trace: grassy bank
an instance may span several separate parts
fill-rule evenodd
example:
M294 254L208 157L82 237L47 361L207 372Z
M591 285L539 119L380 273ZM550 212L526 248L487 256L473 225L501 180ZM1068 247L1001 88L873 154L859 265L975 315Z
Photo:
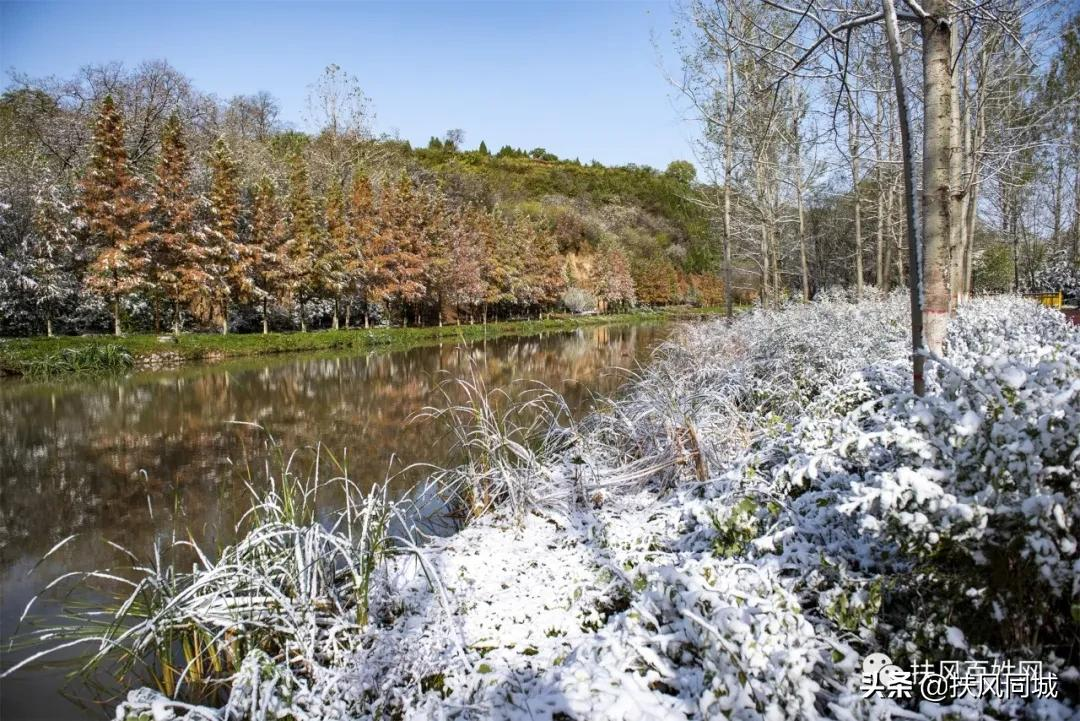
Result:
M659 310L639 311L632 313L586 316L558 316L540 320L523 320L471 325L451 325L436 327L379 328L260 334L182 334L177 341L161 341L158 334L135 334L116 337L107 335L0 339L0 374L54 378L96 372L122 372L154 357L167 354L171 362L190 362L283 353L408 347L442 339L473 340L511 335L528 335L569 330L584 326L657 320L688 319L716 313L716 309L672 307Z

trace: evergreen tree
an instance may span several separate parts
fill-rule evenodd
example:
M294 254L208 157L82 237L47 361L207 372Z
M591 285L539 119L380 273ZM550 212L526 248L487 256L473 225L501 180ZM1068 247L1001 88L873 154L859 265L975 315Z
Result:
M174 113L163 128L160 156L156 170L151 213L152 231L149 246L148 284L153 295L155 331L159 330L159 298L168 301L172 307L174 334L180 334L181 306L184 299L193 297L210 280L203 267L204 251L196 242L194 228L196 199L190 188L190 158L178 115Z
M250 235L248 244L251 250L251 264L249 274L252 280L252 297L261 303L263 335L269 332L269 304L287 290L287 278L283 245L284 229L274 183L268 176L264 176L256 185L252 191Z
M253 285L249 275L251 250L240 243L240 196L238 167L225 140L220 137L214 142L209 161L211 176L209 203L211 217L207 228L204 267L209 276L199 295L197 306L203 316L221 322L221 334L227 334L229 305L231 300L243 301L251 296Z
M94 256L88 267L86 283L88 289L105 297L111 302L115 335L121 335L121 303L124 298L142 287L148 263L147 248L150 233L149 206L141 197L142 185L130 169L124 143L124 122L111 96L105 96L93 131L93 146L89 165L81 184L81 216L89 245Z
M490 156L490 152L484 141L481 141L478 148L478 153L483 156Z
M312 196L308 171L304 159L297 153L291 160L290 184L288 202L286 255L288 264L291 296L298 302L302 332L307 332L306 303L317 295L320 285L318 261L319 232L315 202Z

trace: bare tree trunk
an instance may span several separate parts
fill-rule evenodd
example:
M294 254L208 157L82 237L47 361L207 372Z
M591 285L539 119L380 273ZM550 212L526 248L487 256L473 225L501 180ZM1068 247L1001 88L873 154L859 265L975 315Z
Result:
M1070 253L1071 262L1074 267L1080 262L1080 168L1077 168L1074 181L1074 207L1072 235L1072 239Z
M856 103L858 98L857 91L852 91L853 97L849 98L847 103L849 140L850 166L852 178L854 217L856 293L858 298L862 298L864 287L864 276L861 219L861 200L859 180L859 133Z
M761 261L761 301L763 306L767 305L768 301L771 296L769 278L769 244L767 227L763 220L760 227L761 237L760 241Z
M732 258L731 211L731 187L734 163L733 128L735 107L733 54L729 38L725 43L726 67L725 81L726 85L727 105L724 127L724 178L723 201L724 247L724 275L725 313L729 322L733 317Z
M221 316L221 335L228 335L228 305L223 302L221 310L222 311Z
M880 290L884 289L885 282L884 277L886 272L885 261L884 235L885 217L885 199L886 191L884 179L884 156L883 147L885 140L883 128L885 117L885 102L883 96L879 93L875 93L875 175L877 187L877 219L875 233L875 286Z
M798 228L799 238L800 262L803 298L804 302L810 302L809 270L807 254L805 220L805 214L800 161L798 170L796 191L797 195Z
M120 312L120 301L119 296L114 296L113 303L114 336L122 336Z
M903 174L905 190L905 210L907 222L907 238L909 249L910 298L912 334L913 388L915 395L925 395L922 311L921 262L916 221L916 199L914 179L914 153L912 145L910 118L903 78L899 29L893 0L882 0L883 11L897 103L898 123L900 127L903 152Z
M52 318L51 314L47 314L45 319L46 321L46 334L49 338L53 337L53 327Z
M961 68L959 25L959 20L954 19L949 26L950 35L949 114L949 135L948 175L950 191L949 200L949 266L946 280L949 290L949 314L955 313L963 297L963 246L967 236L964 227L966 193L962 185L962 171L965 160L960 88L958 81Z
M981 185L980 178L981 170L980 149L984 141L986 132L985 104L981 98L977 102L977 113L971 133L970 147L968 151L969 177L965 211L965 229L967 236L965 243L964 272L964 280L965 294L970 296L972 289L973 250L978 216L978 201Z
M926 3L927 18L922 21L924 105L923 198L923 246L924 326L927 351L939 355L943 353L950 302L948 275L950 264L950 244L953 236L952 221L953 202L951 197L953 124L952 108L953 76L951 71L952 51L952 37L946 0L932 0Z
M268 328L268 300L264 297L262 304L262 331L264 335L267 335L269 331Z
M1054 162L1055 166L1055 182L1053 183L1052 200L1052 219L1051 242L1056 245L1060 237L1063 214L1063 196L1064 174L1064 164L1061 158L1055 158Z
M339 299L335 296L334 302L332 324L332 330L339 330L339 317L340 303Z

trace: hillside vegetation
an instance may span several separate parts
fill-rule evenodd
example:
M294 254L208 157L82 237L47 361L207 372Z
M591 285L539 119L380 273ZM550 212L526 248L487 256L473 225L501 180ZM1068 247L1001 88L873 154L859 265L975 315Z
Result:
M372 136L364 104L350 105L354 82L332 65L313 92L325 99L328 116L321 132L306 134L278 125L272 98L240 96L226 103L200 94L169 65L150 63L130 71L114 66L89 68L68 84L29 83L0 97L0 329L4 335L204 329L263 331L378 324L433 325L444 322L518 318L553 311L622 310L635 305L717 305L723 294L712 254L708 216L695 201L694 166L678 160L664 170L563 160L541 148L528 152L507 147L492 155L482 140L476 150L463 150L460 130L419 150L398 139Z

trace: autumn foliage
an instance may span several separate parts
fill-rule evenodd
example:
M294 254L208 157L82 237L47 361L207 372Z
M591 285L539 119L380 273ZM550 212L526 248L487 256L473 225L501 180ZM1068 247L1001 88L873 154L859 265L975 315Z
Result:
M716 279L686 275L667 262L634 266L625 247L609 238L567 244L565 223L555 216L447 190L430 174L369 164L357 159L318 164L312 147L301 141L272 148L279 159L256 174L235 153L226 135L216 136L204 150L191 150L199 136L174 113L163 125L156 154L141 175L125 151L124 123L117 105L106 97L97 116L89 160L72 204L42 200L39 224L53 237L83 247L78 283L108 304L116 333L137 307L154 328L215 327L223 333L260 322L264 333L274 324L306 329L312 324L350 327L362 316L365 328L372 322L414 324L481 321L561 310L568 290L594 298L600 310L628 308L638 303L715 302L721 291ZM568 253L589 258L584 271L574 272Z

